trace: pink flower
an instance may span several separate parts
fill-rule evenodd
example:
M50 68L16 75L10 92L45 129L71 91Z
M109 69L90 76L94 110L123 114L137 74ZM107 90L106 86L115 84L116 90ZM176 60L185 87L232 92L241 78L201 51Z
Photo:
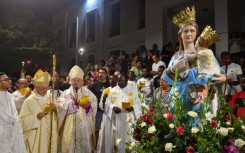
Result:
M215 120L211 120L211 126L212 128L216 128L217 126L217 121Z
M186 153L195 153L195 151L193 147L191 146L189 146L186 151Z
M167 119L171 121L174 119L174 118L173 114L169 113L167 115Z
M182 127L178 127L176 131L177 134L180 135L184 135L185 129Z

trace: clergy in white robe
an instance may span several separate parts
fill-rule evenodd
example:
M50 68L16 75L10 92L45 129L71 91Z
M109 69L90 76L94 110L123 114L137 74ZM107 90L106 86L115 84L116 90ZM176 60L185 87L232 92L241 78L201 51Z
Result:
M59 152L64 153L91 153L94 149L96 143L95 140L95 117L97 109L97 99L95 95L91 91L84 87L82 87L83 77L84 73L78 66L74 66L70 71L69 75L71 82L71 87L63 92L61 96L57 100L59 107L58 111L59 115L59 131L60 135L59 140Z
M19 122L18 116L13 97L13 96L6 90L12 86L12 82L11 81L5 73L1 72L0 73L0 152L3 153L26 153L26 149L23 136L23 131L21 126Z
M117 146L115 142L116 142L116 140L120 138L122 142L129 142L134 141L130 134L128 134L131 130L130 124L125 121L129 118L130 118L131 122L135 123L142 113L141 106L141 102L138 96L138 91L136 87L131 85L127 85L128 79L126 75L122 74L121 73L118 77L118 84L116 87L112 88L107 99L106 100L106 104L109 108L108 111L108 115L112 120L113 136L113 140L109 140L107 141L112 141L114 145L114 152L124 153L126 152L126 148L125 144L120 144Z
M117 82L117 78L115 75L111 75L109 78L110 87L106 88L103 92L100 101L99 106L101 110L104 110L101 126L99 133L99 137L97 145L97 153L109 153L113 152L114 148L112 139L113 141L113 134L112 121L110 117L108 115L109 108L108 105L105 105L106 100L111 89L116 86Z
M58 125L57 118L57 114L55 110L55 105L53 104L51 95L47 93L48 88L51 77L48 73L41 70L38 70L34 76L35 92L28 97L24 102L20 112L19 116L24 132L24 136L26 144L27 150L30 153L57 153L57 144L58 134L57 123Z
M30 95L32 91L32 90L28 88L27 80L24 78L20 78L15 84L17 88L18 89L14 92L12 94L14 98L14 103L15 101L16 108L18 112L19 113L25 99L30 96Z

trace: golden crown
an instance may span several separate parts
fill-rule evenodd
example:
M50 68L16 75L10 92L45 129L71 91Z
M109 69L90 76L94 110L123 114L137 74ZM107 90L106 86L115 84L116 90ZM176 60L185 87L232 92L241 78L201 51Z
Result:
M221 40L221 35L220 37L217 33L216 35L216 31L211 28L210 26L206 26L202 32L200 36L201 37L204 39L206 46L202 46L208 48L210 46L220 40Z
M182 25L188 22L192 21L196 21L196 18L195 9L193 5L191 9L188 7L184 9L186 10L183 10L179 13L175 15L172 19L172 22L176 25L180 27Z

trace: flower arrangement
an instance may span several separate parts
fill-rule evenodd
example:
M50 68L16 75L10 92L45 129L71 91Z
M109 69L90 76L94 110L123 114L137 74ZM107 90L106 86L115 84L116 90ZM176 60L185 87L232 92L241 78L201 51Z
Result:
M142 101L142 107L143 113L136 123L132 123L130 119L126 119L132 128L129 133L135 141L130 142L126 142L127 148L127 152L148 153L178 152L183 153L192 153L196 152L201 153L217 153L215 152L232 153L245 152L245 127L244 123L241 119L231 120L231 114L230 116L231 109L230 105L225 100L225 95L219 95L219 107L216 118L210 113L208 105L204 105L204 109L203 112L187 111L182 98L178 98L177 93L173 97L174 107L167 105L169 112L163 112L162 105L160 100L155 101L153 107L149 108L145 103L144 98L140 93L139 96ZM199 121L198 126L192 126L195 120ZM208 103L210 97L208 96L205 103Z

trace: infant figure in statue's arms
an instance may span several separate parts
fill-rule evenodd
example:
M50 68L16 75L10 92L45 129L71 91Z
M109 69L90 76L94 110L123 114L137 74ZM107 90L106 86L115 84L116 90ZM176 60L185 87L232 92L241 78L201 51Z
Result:
M213 76L216 74L220 73L220 67L214 55L212 50L208 49L208 47L209 47L218 41L222 38L218 35L216 33L210 26L206 26L202 33L201 34L198 38L195 45L198 51L197 54L197 62L196 60L197 65L198 73L202 75L202 74L207 75Z

